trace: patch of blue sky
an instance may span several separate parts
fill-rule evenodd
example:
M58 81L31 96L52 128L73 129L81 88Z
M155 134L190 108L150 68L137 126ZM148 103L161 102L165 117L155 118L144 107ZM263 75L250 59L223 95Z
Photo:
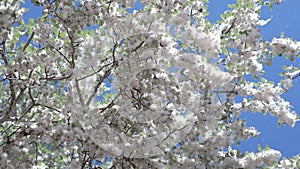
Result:
M182 148L181 147L181 143L178 143L174 146L178 149Z
M1 66L2 65L6 63L4 61L1 57L0 62ZM1 46L0 45L0 47L1 47Z
M54 86L55 88L59 88L60 87L60 83L58 81L54 81Z
M172 153L175 153L173 152L177 149L180 149L181 147L181 143L179 142L180 143L176 143L175 146L172 146L169 151Z
M95 96L94 101L96 102L101 101L101 102L105 100L105 96L106 94L115 93L115 90L113 88L109 79L112 79L113 78L112 75L109 75L107 79L106 77L104 80L104 84L105 84L108 89L109 87L109 91L106 91L102 93L99 95Z
M110 81L108 80L113 78L112 75L109 75L107 79L106 77L104 80L105 85L106 83L106 87L111 88L112 91L114 89L110 87L112 87Z
M181 116L185 117L188 112L188 109L180 110L182 109L177 109L178 113L179 112Z
M78 9L80 4L82 3L82 0L75 0L73 1L75 9Z
M131 14L136 10L137 11L139 11L143 9L145 7L141 4L140 0L139 0L135 1L135 2L132 8L127 8L126 11Z
M197 138L196 136L196 142L198 142L202 140L202 136L198 136Z
M172 37L176 37L175 30L175 26L170 24L167 24L168 27L169 25L169 32Z
M90 169L90 167L99 166L99 168L102 164L102 162L96 159L93 159L89 167Z
M47 150L51 150L51 143L48 143L46 147Z
M107 91L105 92L104 92L97 96L95 96L94 101L95 102L101 101L101 102L105 101L105 95L110 93L112 93Z
M186 139L184 137L184 139L177 143L168 150L172 153L175 153L173 152L177 149L180 149L184 143ZM195 138L195 142L199 142L202 141L202 136L199 136ZM190 158L193 158L194 156L195 155L190 155Z
M28 23L30 18L36 18L42 16L42 6L36 6L32 3L31 2L30 0L25 0L25 3L21 3L21 5L20 6L24 8L26 8L29 10L23 14L23 18L26 24L27 23Z
M52 83L51 81L47 82L48 85L54 85L54 88L57 90L61 90L61 92L67 92L68 91L68 87L67 84L63 84L56 80L55 79Z
M83 30L84 29L89 30L89 31L94 30L92 31L97 32L97 30L100 26L95 24L95 25L88 26L84 26ZM104 31L103 29L102 31Z
M110 163L114 160L112 158L107 156L106 156L104 153L103 158L101 161L96 159L93 159L89 167L90 168L91 167L95 167L96 166L100 167L105 164L108 163Z
M4 79L0 74L0 81L4 84L8 84L10 82L6 79Z
M207 17L208 20L213 23L217 23L215 22L220 19L220 15L223 13L224 13L224 11L229 9L228 6L228 4L232 4L236 3L236 0L231 0L221 1L215 0L211 0L210 2L209 0L208 9L209 15Z

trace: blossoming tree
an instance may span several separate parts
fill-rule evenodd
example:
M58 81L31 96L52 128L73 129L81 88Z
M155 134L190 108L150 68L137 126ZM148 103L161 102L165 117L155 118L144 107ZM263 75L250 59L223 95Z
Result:
M293 79L300 75L296 67L288 67L282 79L278 84L263 78L263 65L270 65L273 58L281 54L292 60L297 57L300 49L300 43L288 38L274 38L270 42L261 40L259 27L269 22L259 18L262 5L270 6L280 3L280 0L237 0L236 4L229 5L230 9L223 13L220 20L213 24L207 20L209 0L171 0L161 1L140 0L144 8L129 14L126 9L133 6L134 1L128 0L107 1L103 0L30 0L37 6L42 7L42 15L25 23L22 16L26 9L20 7L21 0L1 0L0 5L0 59L1 63L0 72L0 152L0 168L173 168L251 168L267 166L277 168L299 168L298 157L280 160L281 153L268 147L257 153L243 153L230 147L236 142L257 136L259 132L253 127L246 127L245 120L240 119L239 115L244 112L253 112L268 113L277 117L279 122L293 127L298 119L296 113L291 110L289 102L283 99L280 95L288 91ZM102 161L103 156L111 157L111 160ZM237 97L244 99L238 103Z

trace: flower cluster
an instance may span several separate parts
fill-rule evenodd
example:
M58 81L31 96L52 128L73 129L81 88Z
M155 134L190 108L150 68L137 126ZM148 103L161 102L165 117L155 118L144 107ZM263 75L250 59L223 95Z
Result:
M102 168L253 168L265 166L286 168L290 166L297 168L299 156L292 159L279 161L281 155L278 151L267 148L257 153L250 152L242 153L230 147L234 143L258 136L259 132L253 127L249 127L239 114L246 112L255 112L268 113L277 117L279 122L293 127L298 119L289 102L282 98L282 94L288 91L294 78L298 77L299 69L287 68L286 78L277 84L261 77L264 71L263 63L276 56L285 53L291 60L300 52L299 43L288 38L275 38L270 42L262 42L259 28L270 20L260 20L260 8L265 3L256 0L246 1L239 1L222 14L220 20L214 24L207 20L207 0L184 0L152 1L142 0L135 3L130 0L107 1L93 0L71 1L67 0L53 1L40 0L32 1L34 5L41 6L43 15L26 23L22 21L22 10L18 0L0 2L0 40L1 46L0 89L0 139L0 168L89 168L101 165ZM143 9L127 12L137 3L142 3ZM22 36L28 36L26 43L20 41ZM248 77L250 73L254 79ZM281 1L269 1L276 3Z

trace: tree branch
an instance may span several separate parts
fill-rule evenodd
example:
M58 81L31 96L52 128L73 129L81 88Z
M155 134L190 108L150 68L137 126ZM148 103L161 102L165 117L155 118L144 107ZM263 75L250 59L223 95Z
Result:
M109 63L107 64L106 64L96 71L95 71L92 73L83 77L76 79L79 81L94 75L98 73L106 67L114 63Z
M234 18L234 19L231 24L231 25L228 29L222 30L222 34L223 34L221 37L221 39L225 37L223 36L227 34L234 28L235 24L235 22L237 18Z
M86 101L86 105L89 105L90 104L92 100L95 96L98 90L98 89L102 83L103 83L105 78L107 78L110 74L112 69L116 67L117 65L118 67L118 62L115 57L115 52L117 47L117 43L115 43L113 49L112 48L112 53L113 61L111 66L99 80L95 87L94 86L94 90L93 92L90 96L87 102Z
M63 56L63 57L68 63L69 64L72 66L72 64L70 60L60 51L53 46L51 47L56 51L62 56Z
M111 69L107 70L104 75L100 78L98 82L94 88L94 90L88 99L88 100L85 105L89 105L90 104L92 100L95 96L100 86L104 81L104 79L108 77L110 75L112 67Z
M9 71L8 76L9 81L10 95L10 101L8 110L6 112L0 120L0 123L4 122L6 118L8 118L9 115L12 111L16 101L16 95L15 88L12 78L13 80L13 71L12 73L10 69ZM9 63L7 58L6 55L6 44L5 40L3 40L2 45L2 49L1 54L4 61L5 66L9 67Z
M75 80L75 86L79 96L79 100L82 106L84 106L84 101L82 97L81 91L79 85L77 77Z
M34 32L33 31L31 35L24 46L22 50L24 52L29 45L31 40L32 40L34 36Z

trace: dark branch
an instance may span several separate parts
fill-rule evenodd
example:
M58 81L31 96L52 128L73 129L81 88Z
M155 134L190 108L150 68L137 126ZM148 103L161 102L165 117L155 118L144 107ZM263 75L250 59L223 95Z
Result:
M22 50L24 52L29 45L34 36L34 32L32 32L32 33L28 40L24 46Z

